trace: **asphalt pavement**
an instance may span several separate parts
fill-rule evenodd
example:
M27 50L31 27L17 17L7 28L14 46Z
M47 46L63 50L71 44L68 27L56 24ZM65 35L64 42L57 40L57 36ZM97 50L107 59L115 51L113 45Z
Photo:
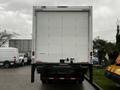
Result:
M12 68L7 69L1 68L0 69L0 90L96 90L86 81L84 81L83 84L80 85L76 84L67 84L63 83L59 84L48 84L44 85L41 83L39 74L36 74L35 78L35 82L33 83L31 83L31 78L30 80L31 74L31 67L29 66L22 66L24 67Z

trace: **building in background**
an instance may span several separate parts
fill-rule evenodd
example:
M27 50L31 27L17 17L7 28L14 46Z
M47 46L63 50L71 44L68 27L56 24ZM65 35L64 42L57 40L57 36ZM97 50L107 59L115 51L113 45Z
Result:
M18 48L20 54L21 53L31 53L31 48L32 40L30 39L12 39L10 40L9 41L9 47L13 47Z

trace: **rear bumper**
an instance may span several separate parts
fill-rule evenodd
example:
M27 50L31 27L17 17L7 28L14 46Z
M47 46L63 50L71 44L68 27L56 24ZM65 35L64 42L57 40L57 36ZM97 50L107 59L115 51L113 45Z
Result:
M35 71L36 69L38 73L40 73L41 80L53 80L53 81L57 80L72 81L72 80L77 81L75 80L79 81L77 80L83 81L84 79L84 73L85 75L88 70L88 75L91 76L87 79L91 82L92 82L92 64L86 63L71 63L73 64L69 63L62 63L64 64L58 63L34 63L36 64L32 64L31 71L31 81L33 84L35 76ZM63 67L64 68L68 70L66 71L64 72L66 73L63 73L64 71ZM71 77L66 77L66 74L70 76ZM53 72L54 72L55 69L55 73L50 73ZM71 70L75 71L73 72L71 72ZM61 69L60 71L58 70ZM57 73L56 71L57 69ZM70 72L68 72L69 70ZM57 74L57 78L56 76Z
M56 81L82 81L80 82L84 81L84 76L81 76L81 75L78 77L71 77L67 78L64 76L62 77L58 75L58 77L57 78L53 76L54 77L41 77L41 80L45 80Z
M85 63L72 63L74 64L66 63L63 64L59 63L36 63L35 67L36 67L37 72L40 73L47 72L49 70L54 70L55 69L59 70L60 69L64 70L64 68L67 68L68 70L71 69L72 70L73 69L78 71L76 72L81 72L85 74L87 71L89 67L87 67L91 64Z
M105 71L105 76L110 79L120 84L120 75L118 75L114 73L108 72L110 71Z
M11 64L9 65L19 64L14 62L14 61L7 61L8 62ZM4 65L4 64L6 61L0 61L0 65Z

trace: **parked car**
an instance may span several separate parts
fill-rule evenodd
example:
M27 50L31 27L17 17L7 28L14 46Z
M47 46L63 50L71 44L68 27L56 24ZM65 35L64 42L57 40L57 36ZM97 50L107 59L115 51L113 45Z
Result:
M92 60L94 65L98 65L99 64L98 57L93 57L93 59Z
M28 63L28 60L27 55L26 57L24 53L20 53L19 56L19 60L21 65L24 65Z
M21 63L19 61L19 56L18 49L17 48L9 47L0 47L0 65L1 65L7 68L11 66L15 66Z

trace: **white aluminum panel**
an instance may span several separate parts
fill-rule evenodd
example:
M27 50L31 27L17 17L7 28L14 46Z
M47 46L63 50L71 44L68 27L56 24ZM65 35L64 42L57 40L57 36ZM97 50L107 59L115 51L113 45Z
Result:
M88 60L88 12L75 12L77 13L70 12L72 13L68 12L70 13L64 13L63 18L63 38L62 36L63 40L63 54L65 58L67 57L71 57L76 58L74 59L78 62L87 62Z
M71 57L75 58L76 62L89 62L88 59L89 61L88 54L89 56L88 49L89 51L88 38L89 38L88 31L88 12L37 12L37 22L36 27L37 25L36 38L36 47L35 54L36 52L35 59L37 60L45 62L59 62L60 59L65 58L71 58Z

